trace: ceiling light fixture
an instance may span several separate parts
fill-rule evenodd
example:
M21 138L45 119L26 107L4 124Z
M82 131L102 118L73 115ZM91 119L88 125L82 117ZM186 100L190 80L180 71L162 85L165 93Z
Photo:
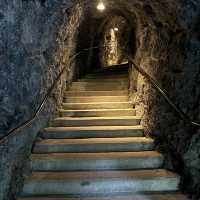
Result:
M97 8L99 11L104 11L105 10L105 6L103 2L102 1L98 3Z
M119 30L119 28L115 27L114 30L116 32L120 31Z

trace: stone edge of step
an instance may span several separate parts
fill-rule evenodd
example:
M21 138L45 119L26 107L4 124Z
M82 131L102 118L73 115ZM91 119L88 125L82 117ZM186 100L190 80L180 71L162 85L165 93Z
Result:
M130 179L132 178L135 180L143 180L154 179L158 180L162 178L174 178L180 181L180 176L177 174L168 170L162 169L144 169L140 170L120 170L96 171L95 173L92 171L85 171L65 172L33 172L29 178L25 182L37 181L41 181L48 180L46 181L56 180L60 181L61 180L82 180L86 179L90 180L101 179L123 179L127 177Z
M57 197L21 197L16 200L114 200L112 199L119 200L188 200L190 199L186 196L178 192L177 193L171 192L170 194L165 192L160 192L156 194L132 194L126 195L110 196L92 197L76 197L78 198L72 197L61 197L63 196Z
M159 158L163 158L163 155L160 153L156 151L146 151L144 152L116 152L98 153L60 153L36 154L32 154L31 156L31 160L42 160L40 159L48 160L67 159L75 158L78 159L109 159L128 158L153 158L157 157Z
M37 142L35 146L40 145L62 145L66 144L73 145L89 145L100 144L104 145L111 144L136 144L140 143L145 144L150 144L154 143L154 140L152 138L142 137L125 137L121 138L90 138L72 139L44 139Z
M49 132L53 132L57 131L62 132L71 131L69 132L78 131L95 131L93 132L98 131L122 131L131 130L136 131L140 130L138 131L143 131L144 129L142 125L139 125L135 126L109 126L111 127L105 126L99 126L101 127L97 126L83 127L52 127L44 128L43 131L47 133ZM108 129L111 128L113 129Z
M128 119L133 120L141 120L141 117L139 116L121 116L117 117L110 116L106 117L58 117L53 120L54 121L60 121L58 120L62 121L65 120L74 121L78 120L77 121L81 120L79 121L92 120L130 120Z
M79 104L84 105L91 105L89 104L94 105L92 104L96 105L95 104L99 105L104 104L110 104L108 105L113 104L118 104L116 105L121 104L134 104L130 101L126 101L122 102L96 102L92 103L94 102L84 103L63 103L63 105L81 105Z

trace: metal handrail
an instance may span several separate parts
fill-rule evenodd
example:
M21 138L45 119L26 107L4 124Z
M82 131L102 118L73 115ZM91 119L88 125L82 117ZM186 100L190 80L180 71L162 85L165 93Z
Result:
M165 99L168 103L176 112L181 118L183 120L186 122L188 122L189 121L192 125L200 127L200 123L192 121L189 116L188 116L179 108L178 108L168 96L166 93L157 83L144 69L139 66L136 65L133 59L129 56L127 56L128 60L134 65L135 69L139 72L145 77L146 77L149 81ZM9 136L14 135L19 131L23 129L32 123L38 116L42 110L48 99L52 93L58 82L61 78L62 74L63 75L67 68L67 66L65 66L58 75L57 77L50 88L48 89L47 94L46 94L38 108L32 118L26 121L20 125L15 128L12 129L0 139L0 143L3 143ZM95 46L88 48L83 49L77 53L69 57L70 60L69 65L71 65L79 55L86 51L86 52L93 49L98 49L104 47L108 46L107 45L103 45L101 46Z
M132 64L136 70L146 78L148 79L148 80L154 87L164 98L173 109L184 122L189 123L194 126L200 127L200 123L192 121L190 117L182 111L179 107L175 105L171 99L167 94L167 92L163 89L161 89L161 88L154 78L153 78L141 67L135 64L134 60L129 56L127 56L128 59Z
M67 69L67 66L71 65L75 60L77 57L83 53L93 49L98 49L106 46L108 45L103 45L99 46L95 46L88 48L83 49L77 53L76 53L69 57L70 60L69 65L65 66L58 75L55 80L51 86L48 90L47 93L43 99L41 103L37 109L34 115L28 120L24 122L16 127L12 129L6 134L1 138L0 139L0 144L4 142L9 136L17 134L17 132L23 129L29 125L36 119L42 110L47 101L55 88L57 84L61 78L61 77Z

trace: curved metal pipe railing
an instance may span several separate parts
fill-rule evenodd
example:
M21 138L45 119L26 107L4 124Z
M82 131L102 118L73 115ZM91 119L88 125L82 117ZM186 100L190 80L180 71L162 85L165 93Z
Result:
M129 61L137 71L145 77L164 98L170 106L184 122L187 123L189 122L192 125L198 127L200 127L200 123L192 121L189 116L182 111L179 107L175 105L171 99L170 99L165 90L161 89L161 88L157 82L142 68L140 66L136 65L133 59L129 56L127 56L127 57Z

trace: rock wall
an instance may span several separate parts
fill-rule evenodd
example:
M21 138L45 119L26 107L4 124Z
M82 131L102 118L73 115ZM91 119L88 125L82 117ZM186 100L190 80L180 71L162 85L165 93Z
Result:
M147 14L147 18L138 18L137 29L137 51L135 57L135 62L154 78L161 87L165 89L167 93L174 103L180 108L194 121L200 121L200 106L199 101L200 89L199 85L200 77L200 47L199 32L196 28L196 24L199 20L200 8L200 1L178 1L172 5L170 1L164 5L155 4L142 6ZM166 160L165 165L166 167L179 173L182 178L181 187L184 192L188 192L193 199L200 199L200 175L199 166L200 162L199 139L199 129L196 127L182 121L164 99L146 79L132 67L130 78L132 82L131 87L132 99L136 105L137 113L143 117L142 122L145 127L146 134L154 137L159 151L164 153ZM166 14L162 17L162 12Z
M198 24L200 19L200 0L194 0L189 1L181 0L174 1L170 0L166 1L148 0L141 1L117 0L109 2L105 15L110 15L115 16L116 14L124 17L135 32L134 42L131 45L135 44L136 52L129 52L134 59L136 64L144 68L157 82L166 92L175 104L179 107L194 121L200 121L200 106L199 102L200 94L200 89L199 85L200 77L200 43ZM180 174L182 178L181 185L182 191L189 193L193 199L200 199L200 177L199 166L200 162L199 139L199 129L196 127L182 121L164 99L146 79L133 68L130 71L130 79L131 83L130 90L130 97L136 105L137 114L143 117L142 123L145 128L145 134L154 137L158 148L166 157L165 167L175 171ZM108 23L112 20L110 16Z
M20 2L12 0L8 3L5 1L1 1L1 21L0 26L1 34L1 52L1 57L0 61L1 69L0 78L2 81L0 85L0 134L3 135L9 130L32 116L38 106L49 88L62 68L67 64L68 54L72 52L74 39L68 40L68 35L72 35L77 23L78 15L74 17L72 24L69 24L69 29L67 29L68 15L66 10L71 4L69 1L61 6L59 3L47 3L44 5L39 2L41 1L24 1ZM70 41L68 47L67 46L67 41Z
M124 54L127 50L130 37L131 29L131 28L127 22L123 17L119 16L113 16L112 19L107 22L104 26L103 34L101 39L103 48L102 46L100 53L102 67L103 66L105 67L119 64L121 64L128 61Z
M130 45L134 45L135 52L130 52L136 63L142 67L164 88L175 103L195 121L200 121L200 106L199 102L200 94L200 69L199 65L200 51L200 35L199 28L200 0L168 0L164 1L158 0L109 0L105 13L97 13L95 9L96 1L86 0L72 8L73 4L80 1L66 0L57 1L49 0L44 1L38 0L0 0L0 121L0 133L2 137L7 131L31 117L49 88L62 68L69 63L69 56L84 48L101 44L101 40L97 41L98 37L98 30L106 17L118 15L124 17L135 33ZM138 74L133 67L130 71L131 86L130 90L131 98L135 103L138 114L142 116L146 134L149 134L155 138L159 150L163 152L166 158L165 166L178 172L182 177L182 190L190 193L193 199L200 199L200 178L199 161L200 154L199 147L200 143L199 130L184 123L177 116L165 101L145 78ZM28 171L27 162L33 142L39 130L45 126L62 100L62 95L67 81L67 88L77 75L82 75L92 68L86 68L86 64L93 63L92 58L97 59L98 51L94 56L91 50L89 54L70 66L41 114L35 122L20 133L9 138L0 145L0 200L6 200L15 199L15 195L23 181L23 170ZM76 67L81 64L80 68Z
M29 171L28 160L32 147L34 141L39 131L48 124L49 120L54 116L61 103L66 86L69 87L74 76L75 68L75 64L69 65L69 57L75 53L78 34L77 30L82 21L83 13L82 5L78 4L73 8L70 7L74 4L69 0L60 2L56 1L23 1L13 0L9 1L0 0L0 81L0 135L3 136L11 129L31 118L42 101L50 87L63 67L68 67L42 111L35 121L25 128L13 134L5 140L1 141L0 146L0 200L4 200L15 199L16 194L20 189L23 183L23 179Z

